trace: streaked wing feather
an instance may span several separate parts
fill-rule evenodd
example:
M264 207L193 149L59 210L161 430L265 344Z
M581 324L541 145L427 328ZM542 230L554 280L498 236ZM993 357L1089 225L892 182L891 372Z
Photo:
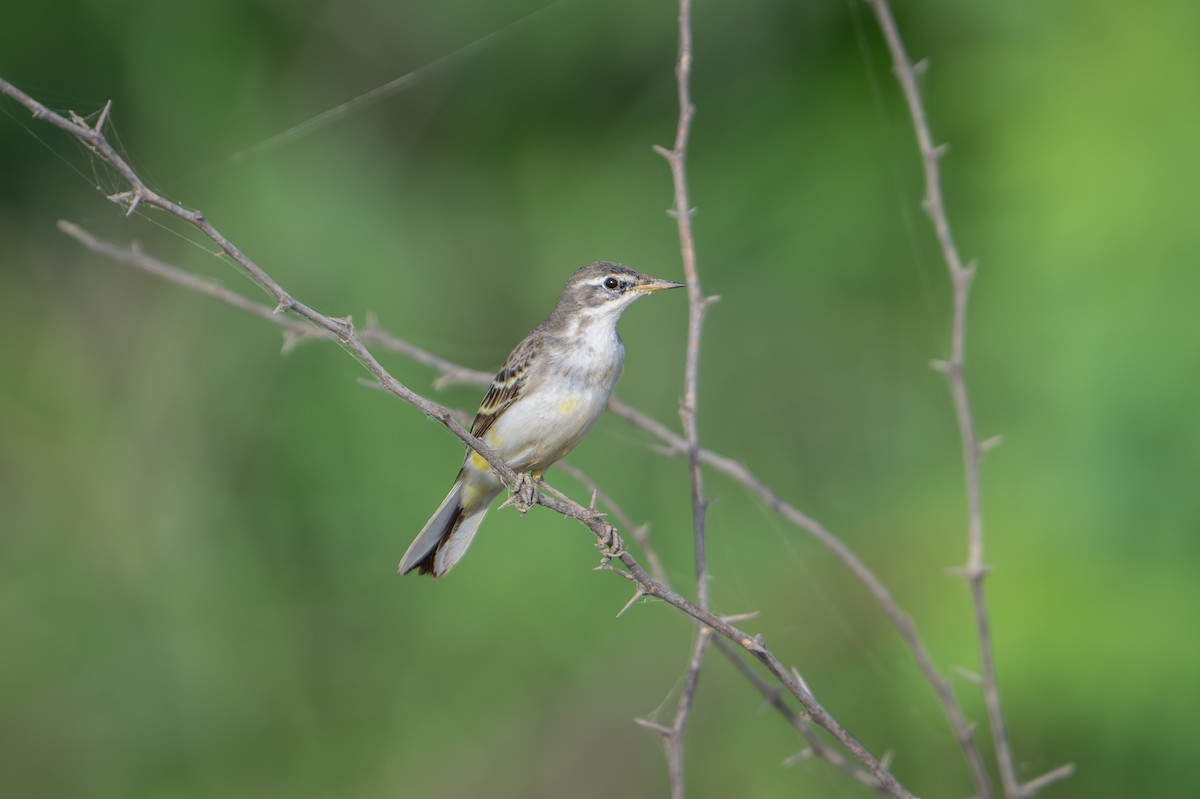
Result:
M478 410L472 425L471 431L474 436L481 437L487 432L508 407L512 405L521 395L527 379L529 366L543 346L543 337L538 336L525 339L511 354L494 379Z

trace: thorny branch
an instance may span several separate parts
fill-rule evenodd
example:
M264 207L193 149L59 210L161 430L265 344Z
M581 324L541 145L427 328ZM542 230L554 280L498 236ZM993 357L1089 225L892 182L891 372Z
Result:
M983 523L981 493L981 461L989 443L979 440L965 377L966 317L969 291L975 272L975 263L964 264L953 237L942 193L940 162L947 148L935 145L918 84L918 75L924 71L925 63L915 64L910 60L887 0L869 0L892 57L894 71L907 103L923 164L925 191L923 207L934 228L953 285L953 304L950 356L947 361L934 363L937 369L945 374L950 388L961 437L965 470L968 516L968 553L966 565L961 571L968 581L973 601L981 659L981 687L992 733L996 759L1006 799L1019 799L1032 795L1048 783L1047 776L1060 779L1070 775L1072 769L1065 767L1023 785L1018 780L1000 701L984 586L988 569L984 563ZM981 799L991 796L991 788L981 762L976 762L973 747L967 751Z
M878 790L879 784L870 773L857 766L819 736L810 723L784 699L778 687L766 680L738 653L741 651L722 638L714 638L711 644L732 662L735 667L760 694L765 702L774 709L805 738L809 745L794 761L815 757L827 761L863 784ZM638 545L656 580L669 587L670 583L645 525L638 525L621 505L608 495L584 472L566 461L559 461L554 468L567 474L592 491L593 503L599 502L628 530ZM641 725L660 734L670 729L649 720L637 719ZM748 614L748 618L757 614Z
M679 112L675 141L672 149L655 148L669 163L674 191L673 215L677 224L683 267L687 283L689 316L684 388L680 409L680 417L686 440L693 516L693 540L698 605L707 611L710 607L707 550L707 501L704 494L698 427L697 402L700 347L703 318L710 299L703 296L698 274L686 166L687 150L694 108L690 95L690 78L693 55L690 0L679 0L678 25L678 54L675 71ZM683 762L684 733L693 703L706 650L711 639L707 628L699 627L696 634L672 725L657 728L667 757L672 799L685 799Z
M349 318L339 319L326 316L293 298L273 279L212 226L201 212L180 205L151 190L106 140L102 127L106 113L93 128L78 118L69 119L54 112L1 78L0 91L30 110L36 118L45 120L76 137L117 170L130 186L130 190L108 197L133 213L140 205L160 209L195 226L276 301L275 314L293 313L315 326L322 335L337 340L372 376L383 389L413 405L442 424L469 447L485 458L508 487L517 488L519 477L486 444L465 430L450 410L414 392L391 376L364 344ZM748 652L804 707L807 718L833 736L871 773L887 796L907 799L912 796L865 747L846 730L818 703L795 671L786 667L766 645L761 635L752 636L654 579L622 544L616 529L605 521L602 514L573 502L535 491L532 501L584 524L594 533L611 569L635 583L638 595L661 599ZM102 242L76 226L63 222L59 227L96 251L140 267L141 253ZM624 570L611 565L613 560L619 561Z
M101 240L74 224L62 220L58 226L66 234L96 253L141 269L165 280L221 301L284 328L289 342L329 337L301 321L273 313L269 306L251 301L213 281L198 277L137 250L118 246ZM737 653L737 649L722 639L716 639L715 645L723 654L729 657L769 704L782 714L807 740L812 754L851 774L859 781L877 788L878 784L869 773L856 766L815 734L802 715L784 701L778 689L759 676ZM660 559L650 540L646 526L637 524L612 497L606 494L586 473L564 460L556 463L554 468L575 479L593 493L593 504L602 504L637 543L655 580L669 587L670 583ZM492 380L491 373L468 369L431 354L378 328L370 328L359 335L364 339L376 342L385 349L402 354L416 353L415 361L432 365L444 376L454 376L454 381L486 388ZM705 449L700 453L704 463L733 476L739 482L744 482L748 473L726 472L732 462ZM619 404L614 412L635 414L631 417L636 423L641 413ZM776 500L785 516L790 507ZM682 443L668 440L666 444L682 448ZM381 388L378 383L363 381L368 385ZM469 416L462 414L459 421L469 421ZM656 731L659 725L643 724Z
M919 666L949 707L958 708L948 681L937 672L909 616L901 610L880 580L842 541L820 524L780 498L741 462L702 448L701 462L758 495L765 505L810 534L834 553L868 588L916 656ZM102 241L76 225L63 221L58 227L92 251L239 308L285 329L289 341L331 338L300 321L273 313L270 307L249 300L211 280L198 277L141 252ZM436 356L377 327L370 327L359 335L387 350L402 354L415 353L414 360L430 365L441 374L436 383L443 382L488 387L492 379L492 373L467 368ZM580 481L613 515L637 542L657 582L669 585L662 565L643 527L636 524L591 479L563 460L554 467ZM681 455L687 448L683 439L657 421L613 397L608 410L662 441L665 455ZM802 716L783 702L778 690L759 678L751 681L765 699L791 722ZM1027 783L1026 790L1044 787L1071 774L1070 770L1057 769ZM846 770L836 750L816 745L808 738L813 753ZM873 780L869 772L858 770L857 781ZM718 639L717 648L728 654L735 651ZM738 668L744 675L754 672ZM637 594L635 600L648 595Z
M955 287L951 359L938 367L949 377L962 432L968 483L970 549L965 573L971 584L984 654L984 686L991 720L1003 726L993 666L990 675L992 691L987 692L988 666L993 663L983 593L982 517L979 511L979 460L988 443L976 438L963 376L966 298L974 266L963 266L953 241L942 200L938 165L945 148L934 147L916 81L925 64L911 64L885 0L870 0L895 61L895 69L911 111L925 167L927 187L925 207L933 222ZM971 729L951 691L948 681L938 672L918 636L910 617L900 609L876 575L824 527L781 499L743 464L705 449L690 450L688 441L639 411L613 398L609 409L663 442L669 455L687 454L750 489L768 505L830 549L871 592L913 653L919 667L941 700L969 762L981 763ZM280 305L275 312L228 290L133 250L102 242L65 221L59 227L94 250L284 326L291 342L317 337L340 338L349 320L333 320L317 329L277 311L290 309L313 322L302 306L288 303L272 290ZM219 245L224 253L254 276L222 238L210 235L198 213L195 220L175 211L180 208L148 191L126 163L117 158L103 138L103 127L110 108L106 106L94 127L55 114L0 79L0 91L29 108L34 115L80 138L130 182L131 191L110 198L123 203L131 214L143 201L192 222ZM357 333L358 341L376 344L436 369L440 374L436 384L465 383L487 386L492 374L462 367L379 330L368 316L368 328ZM1016 782L1006 736L996 736L1003 777L1007 796L1027 796L1074 773L1069 764L1013 788ZM734 655L735 661L763 696L788 719L804 717L782 701L778 691ZM885 795L894 795L887 786L876 782L871 771L862 770L847 761L848 771L864 784L872 784ZM623 521L639 540L658 578L664 574L641 530ZM807 735L812 753L838 764L839 753ZM472 447L474 443L442 418L434 415ZM991 796L985 773L978 796ZM728 654L735 651L719 638L716 645ZM781 679L782 686L795 695L797 686ZM762 660L744 640L736 643ZM640 589L634 597L662 595ZM384 380L380 386L396 393ZM676 207L690 209L686 202Z

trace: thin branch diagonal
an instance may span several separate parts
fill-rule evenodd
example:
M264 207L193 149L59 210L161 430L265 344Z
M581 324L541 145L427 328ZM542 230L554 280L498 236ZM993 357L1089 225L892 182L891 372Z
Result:
M778 687L768 682L739 654L739 650L723 638L715 638L711 642L759 692L765 702L786 719L808 742L807 756L827 761L859 782L883 793L878 782L871 774L855 764L819 736L804 714L793 709L783 697ZM564 472L591 490L594 498L599 500L635 539L656 580L669 587L670 582L644 525L640 525L610 496L605 493L590 476L577 467L565 461L559 461L554 468ZM673 728L639 719L641 725L663 736ZM639 589L621 613L644 596ZM751 613L741 618L750 618L757 614ZM726 617L726 621L735 622L734 618Z
M953 305L951 329L951 351L949 360L938 365L948 380L961 437L966 478L968 513L968 556L965 571L973 601L977 634L981 651L981 684L992 733L997 763L1006 799L1018 799L1020 790L999 698L984 589L983 537L980 470L982 455L965 377L966 318L969 289L974 273L974 265L964 265L955 242L944 203L939 163L947 150L935 145L918 85L918 70L910 60L887 0L870 0L893 60L893 70L899 82L911 116L924 171L925 193L922 205L934 228L953 285ZM979 794L984 799L990 797L991 787L982 763L971 762Z
M486 460L510 489L518 485L518 476L484 442L468 433L450 410L412 391L393 377L370 352L348 318L338 319L327 316L300 302L213 227L200 211L186 208L150 190L127 162L109 145L102 130L60 116L1 78L0 93L9 96L32 112L36 118L50 122L93 149L97 156L109 163L128 182L130 189L109 198L129 208L141 205L156 208L196 226L276 301L275 314L291 312L337 340L372 376L383 389L414 406L446 427L451 433ZM750 635L654 579L622 545L616 530L595 510L538 491L533 502L584 524L623 566L642 594L663 600L720 636L724 637L756 658L780 685L800 702L809 718L827 732L870 772L888 796L903 799L913 796L889 773L888 768L832 717L808 691L792 669L787 668L767 646L761 635ZM115 248L102 254L141 267L139 252L126 248L124 257L117 257Z
M703 463L748 489L772 510L813 537L826 548L867 588L912 654L919 669L936 694L976 779L977 791L980 775L987 786L986 771L974 737L973 726L967 719L948 679L939 671L918 632L910 614L905 612L879 577L846 544L823 525L781 498L741 462L703 448L699 454ZM669 454L683 454L686 450L686 441L656 420L614 397L610 401L609 410L638 428L654 436L665 445Z
M854 552L824 526L785 501L740 462L706 449L698 450L701 462L750 490L782 517L809 533L834 554L869 590L911 651L920 669L946 710L960 744L969 750L975 749L972 729L956 700L949 682L936 668L909 615L902 610L879 578ZM212 280L201 278L139 251L105 242L71 222L61 221L58 228L97 254L128 264L196 292L218 300L284 328L296 341L311 338L337 338L328 331L275 312L268 306L254 302ZM429 352L381 328L368 315L368 325L357 333L361 340L402 355L439 371L438 385L457 383L487 387L493 378L492 372L470 369ZM669 454L684 454L688 450L687 441L656 420L615 397L610 400L608 410L661 441ZM646 556L654 577L665 584L663 567L639 528L623 521ZM557 467L590 486L594 485L564 462ZM600 498L612 508L612 501Z
M823 759L844 772L856 781L871 788L884 795L888 794L871 773L856 765L835 749L827 744L818 734L805 714L798 712L785 701L778 690L761 677L725 639L715 639L713 645L728 658L743 677L758 691L765 701L789 722L807 742L808 747L803 756Z

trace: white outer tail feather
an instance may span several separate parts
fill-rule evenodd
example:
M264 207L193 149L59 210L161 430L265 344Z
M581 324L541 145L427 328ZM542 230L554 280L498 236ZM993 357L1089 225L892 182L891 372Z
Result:
M446 574L458 561L465 554L489 508L490 503L486 503L479 511L463 518L457 529L446 538L435 555L433 577L440 577Z
M447 573L466 552L490 506L490 502L483 503L481 509L474 513L463 517L455 529L451 529L462 514L461 499L462 482L460 478L406 551L399 565L399 573L404 574L418 567L436 549L433 561L433 576L440 577Z

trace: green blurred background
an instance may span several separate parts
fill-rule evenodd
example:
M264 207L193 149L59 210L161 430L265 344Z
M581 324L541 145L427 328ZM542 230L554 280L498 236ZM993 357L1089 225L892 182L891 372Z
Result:
M471 554L448 580L397 579L394 564L454 479L462 447L412 408L355 382L362 372L337 347L312 342L281 358L279 332L261 321L84 252L54 228L61 217L259 296L195 234L157 214L127 219L102 196L120 187L82 148L4 99L0 138L0 793L6 797L664 797L667 783L658 743L633 717L669 720L693 631L665 604L642 604L616 620L629 585L599 572L590 533L548 512L494 512ZM948 202L963 253L981 263L971 304L969 372L981 434L1005 437L984 465L989 586L1002 693L1022 777L1077 762L1078 775L1045 794L1063 797L1200 796L1193 737L1200 654L1196 636L1200 338L1195 321L1200 194L1200 10L1192 3L938 2L898 9L911 55L933 59L924 84L935 135L953 146L944 166ZM144 2L14 3L0 29L0 74L55 108L94 114L111 97L115 140L156 187L208 217L299 298L328 313L364 319L472 368L491 369L550 307L568 273L590 259L620 260L665 278L681 278L668 171L651 147L674 137L675 5L634 0L561 2L515 26L538 2ZM918 204L923 189L910 127L871 15L857 2L697 2L691 175L703 288L721 296L705 327L700 404L703 442L742 461L855 547L914 615L942 670L979 668L965 586L945 571L965 559L964 483L949 393L927 362L947 353L949 300L944 268ZM761 612L748 626L801 671L824 704L923 797L964 797L973 790L939 707L877 607L832 556L728 480L710 473L713 598L722 613ZM823 763L783 764L803 743L717 654L705 669L686 745L691 797L869 796ZM606 418L571 458L648 525L677 585L691 579L686 467L619 419ZM621 324L629 353L620 396L676 428L686 321L682 295L641 302ZM228 156L491 33L483 44L426 70L409 89L279 146ZM428 393L435 375L398 357L384 358L399 380ZM956 689L972 719L985 721L975 687L956 676ZM481 391L459 386L436 397L472 411ZM551 483L585 500L581 486L552 472Z

